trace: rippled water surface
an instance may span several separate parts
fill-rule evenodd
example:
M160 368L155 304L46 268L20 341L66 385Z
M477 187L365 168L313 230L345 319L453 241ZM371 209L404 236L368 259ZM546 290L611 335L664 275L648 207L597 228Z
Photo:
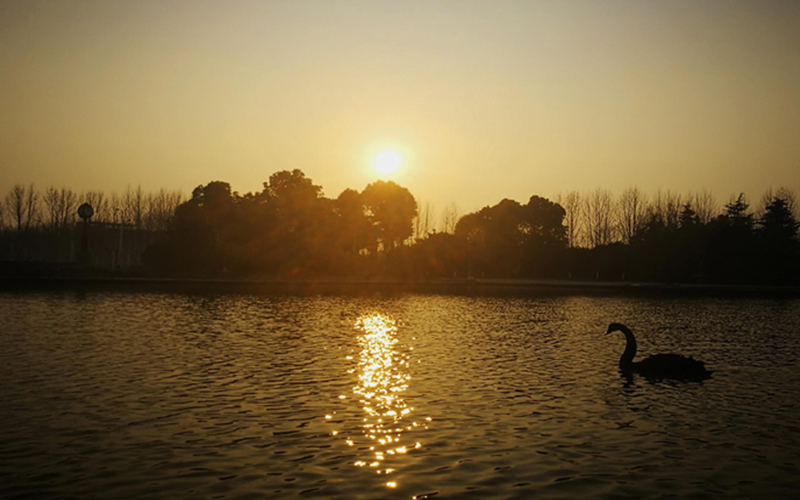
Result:
M549 298L487 298L412 295L357 297L202 296L112 293L82 294L0 294L0 498L453 498L789 498L800 486L800 301L559 297ZM638 335L640 356L675 351L704 360L715 374L704 383L655 383L621 378L616 366L625 343L621 334L604 335L610 321L626 322Z

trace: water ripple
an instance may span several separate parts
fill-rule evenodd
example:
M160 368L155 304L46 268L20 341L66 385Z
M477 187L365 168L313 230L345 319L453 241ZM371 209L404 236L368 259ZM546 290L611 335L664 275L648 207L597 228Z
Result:
M795 494L800 460L800 335L800 301L598 298L486 298L438 296L338 297L193 296L149 294L0 294L0 498L31 498L275 498L641 498L680 497L783 498ZM637 378L628 383L616 371L622 340L603 335L610 321L626 322L638 333L641 355L672 351L695 355L716 372L703 384L652 384Z

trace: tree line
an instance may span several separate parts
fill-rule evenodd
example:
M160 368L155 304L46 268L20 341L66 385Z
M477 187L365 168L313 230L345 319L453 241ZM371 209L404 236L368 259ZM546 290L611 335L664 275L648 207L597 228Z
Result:
M432 203L418 203L409 190L391 181L375 181L361 191L346 189L335 198L324 197L322 189L299 170L274 172L259 191L240 194L222 180L198 186L186 201L176 192L144 193L140 188L128 190L121 195L92 192L81 195L67 189L48 188L45 192L19 185L11 189L1 205L0 220L5 236L32 232L67 230L75 224L75 209L85 200L95 207L93 222L122 223L147 231L162 232L164 237L146 249L141 259L148 272L160 275L207 277L258 277L391 276L405 279L446 278L528 278L720 283L800 284L800 245L795 194L786 189L770 190L753 207L742 193L720 205L708 189L684 195L660 190L649 196L634 186L616 196L601 188L584 194L574 191L558 195L553 201L533 194L525 203L507 199L462 216L453 203L438 213Z
M148 249L143 258L146 265L160 273L209 276L242 276L249 275L295 277L330 275L347 275L366 276L381 274L387 270L387 255L398 255L424 221L419 220L417 202L409 190L393 182L377 181L368 185L360 192L347 188L334 199L324 198L321 186L316 185L299 170L277 172L271 175L261 191L241 194L232 190L230 184L220 181L211 182L194 190L190 199L176 208L168 238Z
M113 256L98 256L107 265L119 266L123 259L123 254L137 254L136 258L124 259L133 263L139 260L137 251L129 245L136 239L146 242L160 234L166 235L172 221L176 207L184 201L180 192L162 189L155 192L144 192L141 187L129 188L121 194L99 191L77 192L67 188L49 187L41 191L33 184L27 185L17 184L10 189L0 201L0 261L12 262L68 263L75 261L77 248L81 245L79 232L75 229L80 220L76 211L82 203L88 202L94 208L93 225L97 227L124 229L128 237L123 240L127 248L121 248L122 244L104 243L105 253L114 252ZM3 269L20 266L3 265ZM144 237L136 238L134 234Z
M461 219L454 236L463 238L461 243L453 242L453 246L467 245L473 270L478 276L705 283L800 284L800 246L795 194L786 189L768 190L753 210L742 192L720 207L708 189L684 197L669 191L659 191L649 197L636 187L625 189L616 199L608 190L600 189L584 194L572 192L557 197L547 238L543 239L541 230L530 231L530 216L525 216L525 207L508 199ZM479 229L461 227L474 215L483 216ZM536 210L539 215L548 212L541 207ZM532 197L528 207L537 199Z
M525 204L506 199L461 217L453 204L445 208L438 220L432 203L419 204L407 189L391 181L375 181L360 192L349 188L334 198L324 198L321 188L299 170L275 172L259 191L242 195L231 190L230 184L217 180L194 190L192 197L176 209L168 238L146 251L145 264L160 273L211 276L393 276L401 278L530 278L735 283L796 283L800 280L795 195L786 189L767 192L753 211L742 193L720 207L708 189L682 197L670 191L659 191L648 197L638 188L625 189L617 198L603 188L585 194L570 192L552 201L534 194Z
M78 220L77 207L84 202L91 204L94 210L93 222L125 224L135 228L153 231L168 231L176 207L184 201L181 192L162 189L155 192L144 192L140 186L134 189L129 187L120 195L115 192L108 195L103 191L76 192L68 188L48 187L42 191L33 184L28 185L16 184L8 191L0 204L0 230L21 232L35 230L55 230L70 229Z

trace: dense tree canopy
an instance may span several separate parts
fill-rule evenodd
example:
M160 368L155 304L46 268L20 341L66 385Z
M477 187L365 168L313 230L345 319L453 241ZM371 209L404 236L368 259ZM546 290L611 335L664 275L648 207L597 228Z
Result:
M96 209L92 220L104 233L105 265L117 266L124 259L129 267L139 255L150 272L159 275L251 277L390 276L405 279L450 278L538 278L705 283L800 284L800 245L794 193L785 189L767 192L753 210L744 194L733 197L720 210L709 191L695 192L684 198L670 191L658 191L650 199L636 188L626 189L618 199L601 188L584 195L573 191L560 199L563 205L533 194L525 204L507 198L459 218L453 206L442 212L443 223L436 228L431 202L423 203L421 211L409 190L391 181L375 181L362 190L346 189L335 198L325 198L321 188L298 169L272 173L260 191L239 195L224 181L213 181L197 187L185 202L179 194L162 191L146 194L139 188L106 198L102 192L77 193L51 187L42 194L33 186L14 186L0 205L0 253L9 261L48 259L68 262L83 232L76 231L74 211L85 199ZM135 245L124 251L122 241L133 241Z
M319 187L298 170L277 172L271 176L261 192L238 196L227 183L216 181L196 188L191 199L177 207L169 239L150 250L147 262L157 269L193 275L263 275L288 276L349 275L395 275L399 277L483 277L635 280L677 282L762 283L794 283L800 280L798 224L793 211L793 198L781 192L767 198L759 215L753 214L743 194L731 200L717 217L709 217L707 207L701 208L702 218L695 208L698 198L680 203L680 198L669 193L661 194L643 211L638 191L633 205L618 218L623 242L611 238L613 214L600 212L611 208L609 194L600 190L593 192L587 202L590 239L595 248L569 247L567 221L567 211L559 204L535 195L524 205L509 198L459 218L452 234L433 232L409 244L418 204L409 191L393 182L377 181L366 186L362 192L347 188L335 199L324 198Z
M496 205L484 208L475 213L468 214L461 218L456 226L455 235L466 241L470 254L470 262L474 272L481 276L549 276L558 273L552 261L558 252L566 248L566 230L563 224L565 210L558 205L538 196L532 196L526 206L506 198Z
M247 274L283 276L305 276L358 273L374 269L378 252L395 249L411 235L412 222L416 214L416 201L409 191L393 182L378 181L367 186L362 193L348 188L335 199L324 198L320 187L299 170L276 172L270 176L261 192L241 195L232 191L227 183L215 181L195 189L192 198L177 208L169 238L149 251L146 260L151 267L180 274L215 276L226 274L240 275Z
M367 185L362 194L362 202L368 217L372 224L376 228L379 239L384 249L390 250L395 248L411 236L413 219L417 216L417 204L412 194L405 188L400 186L392 181L379 181Z

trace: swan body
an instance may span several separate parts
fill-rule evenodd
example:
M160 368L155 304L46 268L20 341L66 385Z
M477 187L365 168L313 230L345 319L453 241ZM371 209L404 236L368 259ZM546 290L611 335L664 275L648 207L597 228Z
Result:
M622 372L628 374L635 372L651 380L670 379L688 381L699 381L709 378L713 372L706 370L704 362L680 355L670 353L653 355L641 361L633 362L638 347L632 331L624 325L619 323L611 323L608 329L607 334L620 330L626 336L626 348L620 359L619 366Z

